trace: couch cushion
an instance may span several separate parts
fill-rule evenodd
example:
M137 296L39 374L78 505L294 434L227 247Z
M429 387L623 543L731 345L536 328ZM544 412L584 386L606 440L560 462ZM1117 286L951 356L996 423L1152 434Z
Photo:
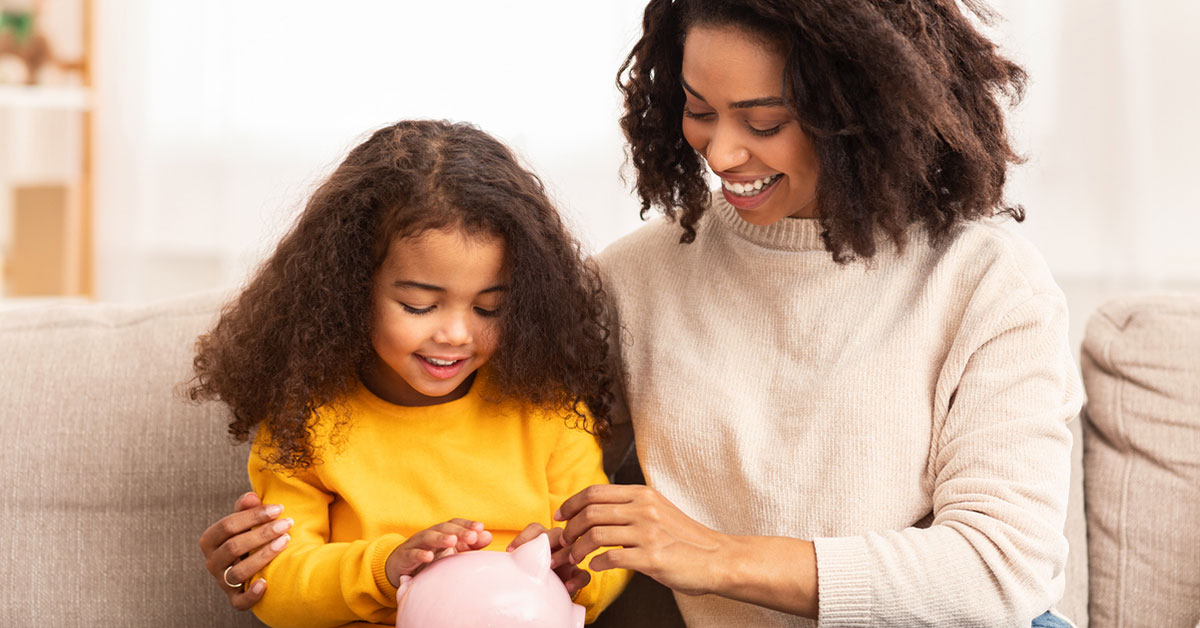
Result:
M1089 321L1082 350L1082 368L1088 399L1085 415L1085 485L1088 526L1090 589L1089 619L1093 628L1149 626L1192 628L1200 617L1200 296L1177 294L1127 296L1104 305Z
M172 388L189 378L194 339L213 323L222 295L205 295L145 306L78 304L0 313L0 440L6 447L0 462L2 499L0 549L8 567L0 572L0 625L13 627L54 625L125 626L261 626L250 614L233 611L205 569L197 540L204 527L230 510L233 500L249 487L245 474L246 446L233 447L224 430L225 410L217 403L198 408L176 396Z

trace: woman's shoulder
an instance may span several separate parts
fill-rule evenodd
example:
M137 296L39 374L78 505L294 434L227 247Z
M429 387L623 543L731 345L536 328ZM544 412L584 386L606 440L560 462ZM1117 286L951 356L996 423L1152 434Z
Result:
M1020 230L1021 226L1006 217L965 222L953 228L941 242L931 245L941 271L951 270L946 266L951 266L957 275L965 279L975 277L981 285L990 285L1010 291L1015 290L1030 296L1049 293L1062 294L1041 252Z
M669 255L680 243L681 228L675 223L660 215L653 218L630 233L616 240L596 255L596 260L602 269L608 270L620 267L637 266Z

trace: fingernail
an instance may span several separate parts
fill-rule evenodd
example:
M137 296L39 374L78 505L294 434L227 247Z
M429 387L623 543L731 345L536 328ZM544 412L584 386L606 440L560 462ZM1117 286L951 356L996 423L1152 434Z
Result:
M274 532L280 533L284 532L290 528L294 523L293 519L289 518L280 520L273 524L272 528Z
M283 512L284 507L282 505L274 504L272 505L266 506L265 511L267 515L273 518L277 516Z
M290 539L290 535L285 534L271 542L270 547L273 550L278 551L282 549L286 546Z
M265 587L266 583L264 579L259 579L253 583L250 590L255 594L261 594Z
M557 521L563 521L562 513L561 512L561 507L554 512L553 519Z

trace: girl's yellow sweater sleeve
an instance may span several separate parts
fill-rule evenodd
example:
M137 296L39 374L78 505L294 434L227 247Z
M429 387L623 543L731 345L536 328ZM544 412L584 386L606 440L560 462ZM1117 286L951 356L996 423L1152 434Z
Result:
M596 484L607 484L608 480L603 469L601 448L594 436L581 429L565 429L551 457L546 470L550 489L550 508L552 513L557 510L564 500L586 487ZM626 569L611 569L597 572L589 570L591 582L575 595L574 602L587 608L585 623L592 623L622 592L633 574ZM601 548L580 562L585 569L590 560L609 548Z
M394 622L396 589L388 582L384 569L388 555L406 539L401 534L386 534L374 539L334 543L329 542L330 534L329 505L334 497L312 473L290 471L269 466L259 453L261 437L252 448L248 463L248 470L252 486L265 503L283 504L285 516L294 520L288 545L259 575L267 581L267 592L252 610L265 623L276 628L337 626L356 621L383 623Z

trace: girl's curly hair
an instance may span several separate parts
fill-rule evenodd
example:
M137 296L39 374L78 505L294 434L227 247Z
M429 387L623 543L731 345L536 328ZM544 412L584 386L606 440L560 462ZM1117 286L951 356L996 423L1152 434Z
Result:
M954 223L1005 212L1022 222L1024 209L1004 202L1003 191L1008 164L1022 162L1008 141L1001 94L1013 105L1023 96L1026 74L977 29L953 0L651 0L644 13L643 34L621 67L616 80L626 102L620 122L628 141L644 218L653 204L683 226L682 243L694 241L696 225L710 200L701 157L685 142L680 126L685 99L680 80L685 35L693 27L735 25L784 54L783 96L802 128L811 136L820 165L817 199L825 246L839 262L876 253L875 229L880 228L902 247L908 224L921 223L933 241L946 234ZM967 10L985 22L993 17L978 0L962 0Z
M471 234L495 235L505 243L512 284L501 312L499 347L490 362L491 381L500 395L561 413L580 424L590 410L593 434L608 437L613 377L608 359L609 311L597 272L584 263L579 243L569 234L538 177L522 168L509 148L472 125L439 121L404 121L379 130L352 151L313 195L295 224L237 299L225 306L215 327L199 339L188 397L194 401L222 400L233 410L228 432L242 442L260 421L268 425L275 464L291 468L309 467L315 460L308 432L317 410L345 398L357 386L360 370L374 358L369 331L372 277L385 258L390 242L432 229L459 228Z

